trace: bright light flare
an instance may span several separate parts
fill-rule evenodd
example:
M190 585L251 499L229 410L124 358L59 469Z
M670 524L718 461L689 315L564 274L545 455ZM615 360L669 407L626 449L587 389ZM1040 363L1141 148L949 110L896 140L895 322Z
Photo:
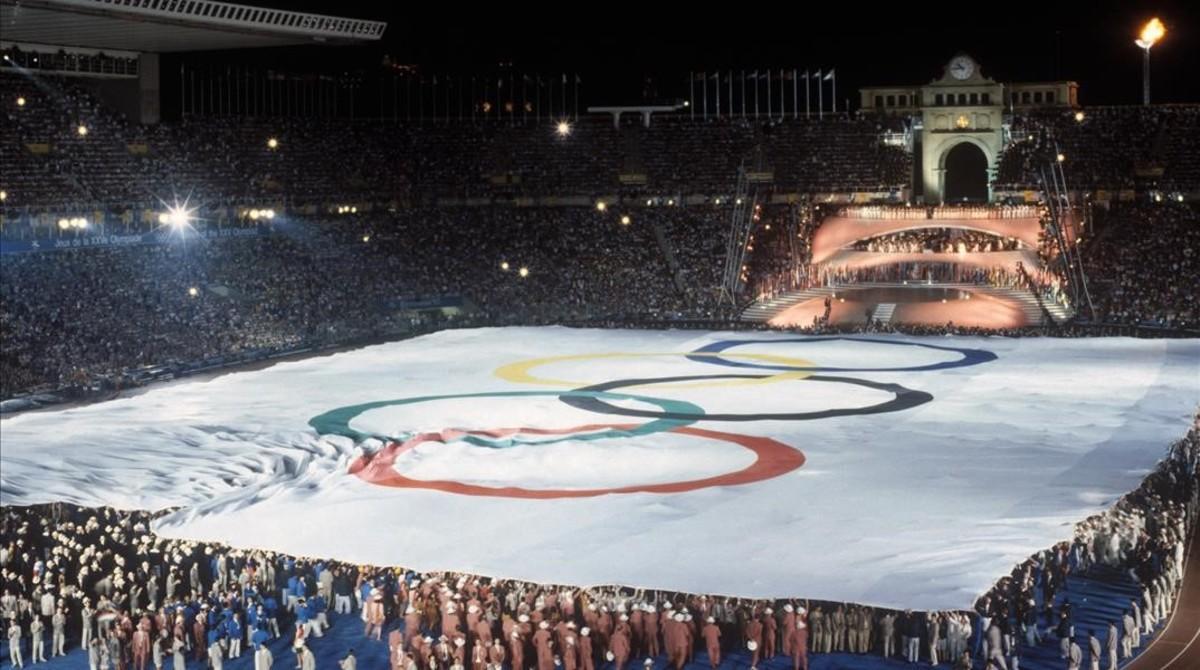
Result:
M523 278L527 277L529 274L529 269L526 267L521 267L518 272L519 276Z
M168 208L168 211L160 214L158 218L160 223L164 225L169 225L176 229L180 229L190 224L192 218L191 213L183 206L176 205Z
M81 124L77 127L76 132L80 137L84 137L88 135L89 130L86 126Z
M607 208L607 204L603 201L597 201L595 206L598 212L605 212Z
M276 138L272 137L267 140L267 145L269 149L274 150L278 148L279 142Z
M627 226L631 224L631 218L627 215L623 215L620 220L620 223L625 226Z
M1159 18L1155 17L1146 23L1140 31L1136 44L1140 47L1148 50L1164 37L1166 33L1165 26Z
M188 295L192 297L198 297L199 292L197 287L189 287L187 291Z
M25 106L27 101L25 100L27 99L22 96L20 96L16 98L16 103L18 107L23 107Z
M559 121L556 127L556 133L561 137L566 137L570 135L572 130L571 125L566 121Z
M510 264L506 261L502 261L500 264L500 269L503 271L508 271L510 268Z

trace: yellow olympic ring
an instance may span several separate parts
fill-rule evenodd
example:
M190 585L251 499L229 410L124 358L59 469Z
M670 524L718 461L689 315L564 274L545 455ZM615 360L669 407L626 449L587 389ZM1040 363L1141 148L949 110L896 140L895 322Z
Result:
M630 358L676 356L722 356L728 358L741 358L794 367L815 368L815 363L804 359L766 354L744 353L712 353L678 352L650 353L607 352L599 353L565 355L522 360L499 367L493 372L496 377L513 383L570 387L584 387L598 382L571 381L537 377L531 374L532 369L557 362L617 358ZM805 378L814 373L808 370L782 372L760 378L726 380L710 382L690 382L664 385L668 388L691 388L752 385ZM623 387L627 389L648 387L657 385L652 382L643 385Z

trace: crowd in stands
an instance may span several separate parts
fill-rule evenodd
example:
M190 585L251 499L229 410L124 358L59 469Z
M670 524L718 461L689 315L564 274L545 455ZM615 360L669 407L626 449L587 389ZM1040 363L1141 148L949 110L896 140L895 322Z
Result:
M397 306L403 299L463 296L492 324L537 323L629 318L698 319L715 317L728 230L729 207L709 206L612 208L602 212L590 207L435 207L366 211L350 215L280 215L272 221L195 222L202 230L248 234L207 240L192 233L160 243L6 254L0 269L0 324L6 339L0 358L0 395L7 397L36 388L69 385L139 367L392 336L411 328L413 316ZM1086 232L1082 252L1099 322L1186 328L1197 326L1197 251L1200 232L1194 207L1169 202L1114 206L1097 212L1095 230ZM1045 302L1064 300L1063 285L1052 270L1031 268L1024 274L952 264L908 263L861 269L810 266L806 261L811 224L795 224L796 213L788 206L767 206L747 253L749 286L780 291L867 281L958 281L1010 287L1034 284ZM875 244L928 245L940 232L908 232ZM978 233L958 232L968 251L985 242ZM69 231L64 240L87 236L87 231ZM134 221L132 232L150 225Z
M1127 659L1142 642L1171 612L1183 578L1185 548L1200 511L1200 418L1196 419L1188 435L1172 446L1167 456L1136 490L1122 497L1113 507L1078 524L1072 541L1064 542L1033 556L1015 568L975 605L989 644L984 656L996 659L1001 668L1024 646L1032 647L1048 636L1058 642L1063 659L1074 655L1077 650L1101 661L1106 668L1115 668L1119 659ZM1086 571L1095 564L1127 573L1139 586L1141 597L1130 601L1104 631L1082 631L1073 624L1071 596L1066 590L1066 579L1071 573Z
M162 243L6 254L0 268L0 324L6 341L0 359L3 397L45 385L59 386L142 366L381 337L403 332L412 322L401 304L405 299L461 296L494 324L541 323L622 315L659 317L712 316L723 248L713 242L722 238L726 212L718 208L652 208L628 214L585 207L561 208L461 207L377 211L315 219L280 215L271 222L239 229L254 234L208 239L192 230L169 234ZM676 261L684 284L676 284L664 244ZM656 226L665 233L661 245L655 234Z
M896 191L908 180L911 160L902 149L881 146L875 123L847 119L712 123L664 116L647 129L635 122L617 130L606 115L575 120L568 135L558 135L553 124L485 122L414 126L378 120L314 119L202 116L145 127L104 107L81 84L54 77L31 78L7 71L0 73L0 99L4 100L5 131L0 141L0 166L8 195L6 219L20 212L156 204L156 199L188 194L207 205L249 205L284 201L293 208L302 204L341 202L395 203L430 202L438 198L595 196L616 193L725 195L733 191L739 166L774 173L774 187L796 191L841 190ZM643 180L621 180L620 175L636 175Z
M1196 288L1200 283L1200 215L1194 206L1167 201L1136 204L1118 204L1107 210L1095 208L1096 233L1083 241L1083 257L1098 321L1134 323L1157 326L1194 329L1200 325L1200 301Z
M1197 157L1197 136L1200 132L1200 109L1193 105L1156 105L1146 106L1087 108L1078 112L1070 110L1035 112L1014 116L1011 130L1011 142L1001 157L996 179L998 187L1016 189L1037 188L1039 173L1062 155L1064 169L1070 188L1113 189L1131 188L1140 183L1166 191L1191 190L1200 182L1200 161Z

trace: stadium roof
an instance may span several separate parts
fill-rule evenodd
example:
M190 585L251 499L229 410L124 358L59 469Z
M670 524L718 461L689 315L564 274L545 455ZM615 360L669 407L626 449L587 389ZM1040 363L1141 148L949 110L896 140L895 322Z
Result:
M147 52L179 52L321 43L359 43L381 39L387 22L337 17L205 0L0 0L0 28L6 41L86 48Z

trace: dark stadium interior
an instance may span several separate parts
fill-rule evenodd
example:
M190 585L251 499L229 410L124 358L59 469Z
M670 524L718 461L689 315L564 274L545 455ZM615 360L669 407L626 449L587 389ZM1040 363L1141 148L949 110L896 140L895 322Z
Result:
M963 9L760 7L733 18L720 6L663 7L657 17L631 18L629 8L430 7L419 17L407 3L270 0L229 5L196 1L0 0L0 438L30 416L124 402L140 394L337 352L478 328L594 328L597 335L671 331L824 341L847 336L934 348L994 341L1193 342L1200 337L1200 19L1195 2L1044 3L971 15ZM173 508L140 505L137 488L102 505L74 505L0 475L0 669L34 662L54 670L248 668L466 670L652 670L895 669L919 662L947 668L1200 669L1200 569L1194 553L1200 495L1200 380L1192 387L1190 429L1162 447L1158 463L1112 463L1141 484L1112 499L1083 491L1058 543L993 576L957 610L920 610L865 601L771 600L655 589L653 584L551 584L456 571L423 571L155 534ZM47 453L37 465L61 476L76 466L71 453ZM696 435L661 405L646 415ZM861 384L897 395L913 392L887 379ZM567 390L596 405L610 388ZM639 431L632 423L583 425L585 430ZM11 456L0 468L29 469L35 459ZM378 454L360 440L354 458ZM79 490L105 478L83 473ZM156 460L141 450L120 461Z

